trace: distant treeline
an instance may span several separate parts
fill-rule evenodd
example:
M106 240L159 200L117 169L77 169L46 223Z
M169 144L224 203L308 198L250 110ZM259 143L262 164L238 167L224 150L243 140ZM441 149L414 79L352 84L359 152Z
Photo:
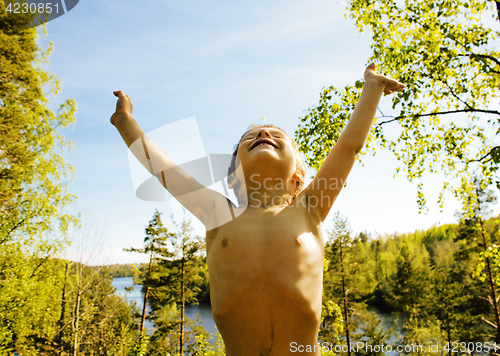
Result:
M131 263L127 264L119 264L107 265L106 267L107 271L113 278L118 277L133 277L135 272L136 275L138 273L135 269ZM141 269L142 271L142 265L137 263L136 262L136 266L138 266L140 271Z

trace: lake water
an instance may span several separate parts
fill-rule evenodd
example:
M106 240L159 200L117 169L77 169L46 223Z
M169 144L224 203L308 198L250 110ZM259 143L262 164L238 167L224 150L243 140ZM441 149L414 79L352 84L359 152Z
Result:
M143 302L143 296L141 292L142 286L133 284L133 277L116 277L113 281L113 286L117 289L116 293L126 300L135 302L142 312ZM185 306L185 317L196 321L199 313L201 324L210 334L214 334L216 330L216 326L212 314L211 307L206 305L196 305L192 306ZM152 323L146 320L145 327L151 334L154 330L154 327ZM127 292L124 288L134 286L134 290Z

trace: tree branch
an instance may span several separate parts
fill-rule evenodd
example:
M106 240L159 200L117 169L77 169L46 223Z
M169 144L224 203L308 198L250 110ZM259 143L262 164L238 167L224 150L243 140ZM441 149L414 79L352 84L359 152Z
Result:
M444 79L444 83L448 88L450 92L454 97L465 105L470 109L473 109L473 107L468 104L468 103L463 100L456 94L455 93L449 85L447 81L445 80Z
M495 150L500 148L500 146L495 146L487 153L479 159L472 159L466 162L466 164L473 162L480 162L482 161L493 153Z
M469 53L471 54L458 54L458 56L467 57L477 58L484 59L488 59L492 61L497 65L500 66L500 60L490 55L473 53ZM500 73L500 72L492 69L490 70L495 73ZM499 3L497 1L497 7Z
M498 19L500 22L500 2L499 0L495 0L496 4Z
M500 115L499 111L492 110L472 109L465 109L461 110L447 111L425 114L422 114L404 115L393 117L389 120L383 121L377 124L377 126L380 126L384 124L404 119L405 118L410 116L417 117L423 117L440 115L451 114L459 113L472 112L484 113ZM382 116L385 117L392 117L390 116Z
M488 320L483 317L482 316L482 320L488 324L489 325L495 328L496 330L497 326L497 325L492 322Z
M4 244L9 238L9 237L13 231L23 224L26 219L27 218L23 219L15 225L6 233L4 238L0 241L0 244Z

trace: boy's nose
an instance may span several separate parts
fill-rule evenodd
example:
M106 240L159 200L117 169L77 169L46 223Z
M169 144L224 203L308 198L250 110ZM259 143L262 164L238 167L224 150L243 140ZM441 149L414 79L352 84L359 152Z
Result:
M259 131L257 135L257 137L261 137L265 135L265 136L270 137L271 137L271 135L268 131L267 129L263 129Z

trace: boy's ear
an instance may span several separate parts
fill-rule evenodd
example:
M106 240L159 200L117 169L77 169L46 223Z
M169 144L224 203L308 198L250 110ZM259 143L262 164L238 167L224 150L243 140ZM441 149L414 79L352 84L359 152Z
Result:
M300 173L296 172L293 177L293 179L300 183L305 183L305 179Z

